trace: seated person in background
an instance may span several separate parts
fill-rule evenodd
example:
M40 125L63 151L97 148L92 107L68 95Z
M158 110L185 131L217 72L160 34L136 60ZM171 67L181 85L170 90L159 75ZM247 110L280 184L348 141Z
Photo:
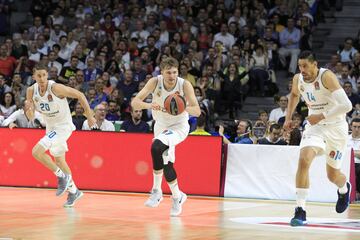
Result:
M285 96L281 96L278 101L277 103L279 106L279 107L274 109L270 112L269 121L279 122L277 121L282 117L286 116L288 102L288 98Z
M142 119L141 121L143 112L141 109L137 109L130 106L130 108L131 118L127 120L124 121L121 126L120 131L125 132L132 132L145 133L149 133L150 131L149 125L144 121Z
M116 121L120 121L120 111L119 107L116 102L117 101L111 100L108 101L109 105L108 112L106 115L106 119L113 122Z
M97 104L94 109L95 115L96 123L100 131L115 131L115 128L113 124L109 121L105 119L106 113L106 106L102 104ZM82 130L91 130L91 128L90 128L87 120L85 120L82 127Z
M206 115L204 111L202 111L200 115L197 119L196 125L197 125L195 130L194 131L189 134L191 135L206 135L211 136L211 134L206 131L205 132L206 119Z
M269 131L269 135L266 137L262 138L258 140L258 144L269 145L287 145L287 143L284 139L280 138L282 134L282 132L281 125L280 125L276 123L270 125Z
M255 141L252 132L252 124L250 120L240 120L238 123L236 133L238 134L237 135L234 140L234 143L243 144L254 144ZM228 144L232 143L224 136L224 128L221 124L219 127L219 135L223 137L224 143Z
M15 127L26 128L38 128L45 127L45 123L44 123L41 115L39 112L35 111L35 116L34 121L29 120L25 113L26 113L28 106L24 103L26 103L26 100L22 102L22 108L17 110L14 112L6 119L2 122L1 126L9 127L11 129Z
M84 110L80 103L81 102L77 102L75 106L75 110L73 115L72 118L73 123L75 126L77 131L78 130L82 130L82 127L85 120L87 119L84 114Z

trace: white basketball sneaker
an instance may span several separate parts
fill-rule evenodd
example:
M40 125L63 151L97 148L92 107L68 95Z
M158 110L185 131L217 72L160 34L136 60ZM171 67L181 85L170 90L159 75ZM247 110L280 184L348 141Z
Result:
M151 192L149 197L145 203L145 206L154 208L159 206L160 202L163 200L163 196L162 192L157 189L153 189Z
M178 198L173 198L172 196L172 207L170 211L170 215L173 216L179 216L181 214L182 210L182 206L187 199L187 195L185 193L181 192L181 196Z

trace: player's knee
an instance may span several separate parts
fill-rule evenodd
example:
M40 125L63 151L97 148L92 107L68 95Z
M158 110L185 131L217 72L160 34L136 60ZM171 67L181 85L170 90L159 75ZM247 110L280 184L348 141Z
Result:
M155 139L152 144L151 151L153 156L154 155L162 155L164 151L166 151L168 148L169 147L160 141L161 140L156 139Z
M339 175L339 172L337 171L327 171L327 176L329 180L329 181L334 183L336 182Z
M167 182L171 182L175 180L177 177L176 171L175 170L173 166L173 163L169 162L168 164L164 166L164 175Z
M162 143L160 140L156 139L155 139L151 147L151 151L153 162L153 169L155 170L159 170L163 169L164 165L163 164L163 160L162 156L164 152L168 149L168 146Z
M35 159L40 160L42 155L43 153L44 155L44 151L37 145L35 145L32 149L32 155Z
M313 154L305 152L304 152L300 154L299 163L299 168L304 170L309 169L312 161L314 157Z

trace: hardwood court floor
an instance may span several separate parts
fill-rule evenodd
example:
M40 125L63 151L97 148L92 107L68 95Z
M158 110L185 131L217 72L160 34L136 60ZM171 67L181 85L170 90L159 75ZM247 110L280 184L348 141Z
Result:
M39 239L43 240L94 239L148 239L153 240L204 239L208 240L223 239L292 239L311 240L360 239L360 206L352 205L349 210L342 214L336 214L333 204L309 204L307 210L310 227L291 228L287 224L293 213L294 202L284 202L196 197L189 196L188 200L184 205L182 217L169 217L170 205L170 199L167 195L157 209L146 208L143 204L148 194L115 193L105 192L87 192L74 208L68 209L61 207L67 196L55 197L55 190L18 188L0 188L0 239ZM263 224L254 224L259 221Z

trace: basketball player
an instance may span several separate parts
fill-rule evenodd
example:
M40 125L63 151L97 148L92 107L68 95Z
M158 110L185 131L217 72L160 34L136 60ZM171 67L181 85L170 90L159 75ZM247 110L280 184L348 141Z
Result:
M70 136L75 128L73 124L68 102L66 97L77 99L85 110L89 125L94 126L96 121L92 115L89 105L84 95L77 90L54 82L48 79L47 66L39 64L33 68L33 78L37 82L27 89L26 99L29 105L26 113L29 119L33 120L35 110L42 114L46 125L46 135L33 147L32 152L33 156L41 163L55 174L58 179L58 188L55 195L60 196L67 190L69 191L68 197L64 207L72 207L74 203L84 194L78 190L72 178L71 171L65 160L65 154L68 149L66 141ZM55 158L55 164L51 157L45 152L49 150L50 154Z
M309 109L309 114L307 118L308 123L303 134L300 145L300 154L296 176L296 200L297 206L295 210L295 215L291 220L290 224L293 226L301 226L307 223L306 218L305 204L308 193L309 185L309 169L313 160L316 155L325 154L327 164L326 168L328 179L338 187L338 199L336 205L336 210L339 214L343 212L348 208L351 186L345 176L340 170L343 152L347 144L347 139L348 125L345 119L346 113L352 109L352 105L344 91L340 85L334 73L330 70L322 68L318 68L316 59L313 53L309 51L304 51L299 56L298 65L301 73L294 75L292 89L289 98L288 110L284 126L287 130L291 128L291 117L299 101L300 94L304 98Z
M160 62L161 75L151 78L143 88L132 101L132 107L136 109L152 109L152 114L155 121L154 130L154 138L151 149L151 153L153 162L153 185L150 197L144 204L149 207L157 207L163 198L162 195L161 185L163 173L172 193L172 207L170 213L171 216L177 216L181 214L183 204L187 198L186 194L179 190L177 179L177 175L173 165L175 160L175 146L184 140L187 136L189 132L188 115L199 116L201 112L192 86L190 82L178 77L178 68L179 64L176 59L169 57ZM184 112L175 116L171 115L164 111L164 101L167 96L176 92L185 97L188 104ZM143 100L151 93L153 97L152 103L147 103Z

